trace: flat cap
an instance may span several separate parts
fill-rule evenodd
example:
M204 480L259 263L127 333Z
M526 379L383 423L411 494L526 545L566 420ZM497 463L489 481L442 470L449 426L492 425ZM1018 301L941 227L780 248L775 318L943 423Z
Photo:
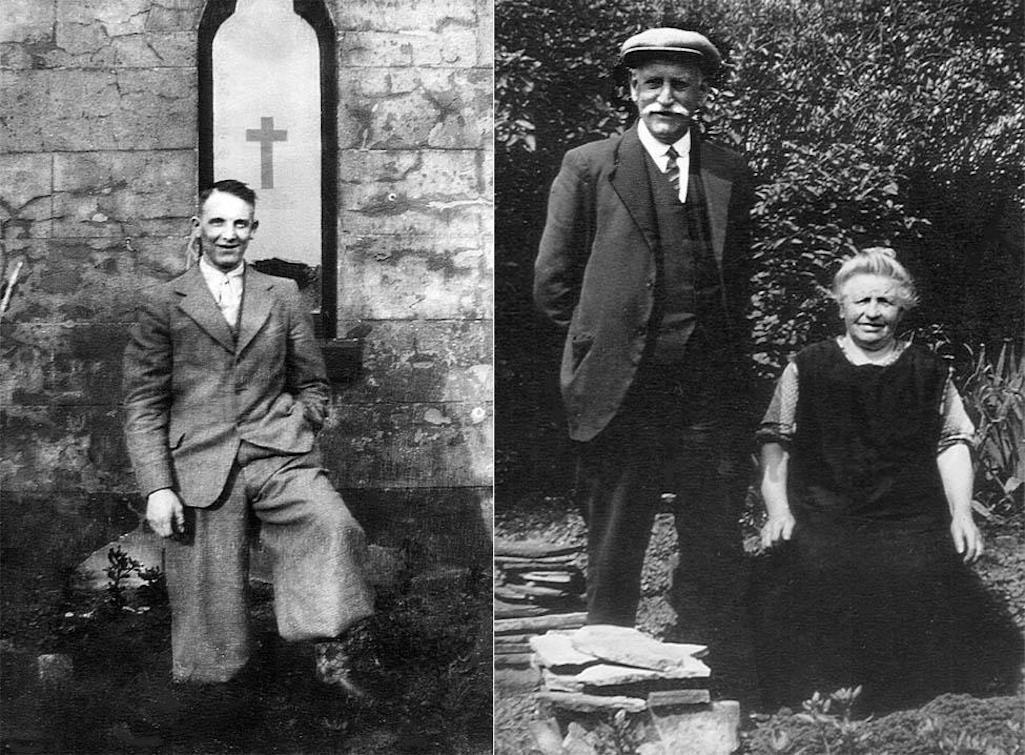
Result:
M704 36L696 32L672 28L652 28L639 33L629 38L622 44L620 52L621 62L629 68L635 68L652 59L661 58L677 58L699 64L706 73L715 73L721 64L721 55L714 45Z

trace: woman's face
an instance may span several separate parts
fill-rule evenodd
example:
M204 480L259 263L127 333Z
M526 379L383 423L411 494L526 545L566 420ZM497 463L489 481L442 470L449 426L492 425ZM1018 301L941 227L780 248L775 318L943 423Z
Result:
M888 347L894 341L896 327L904 313L900 302L898 284L890 278L873 274L857 274L849 279L842 288L840 308L848 336L859 347L872 351Z

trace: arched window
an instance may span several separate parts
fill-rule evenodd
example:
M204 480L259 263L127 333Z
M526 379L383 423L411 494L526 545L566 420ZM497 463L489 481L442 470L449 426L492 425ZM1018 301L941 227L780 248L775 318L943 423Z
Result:
M319 337L332 338L336 335L337 183L337 99L334 27L322 0L210 0L206 5L199 29L199 179L201 188L217 180L236 177L256 189L261 228L247 256L258 269L296 279L316 316Z

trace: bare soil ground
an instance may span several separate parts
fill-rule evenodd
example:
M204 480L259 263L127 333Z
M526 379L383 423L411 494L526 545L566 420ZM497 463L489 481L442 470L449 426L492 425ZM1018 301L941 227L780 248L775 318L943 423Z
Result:
M0 650L2 664L0 753L152 753L182 755L352 753L356 755L418 753L470 755L491 752L492 720L491 700L491 574L470 574L460 581L403 590L380 596L371 641L356 657L363 677L373 682L374 704L356 704L315 681L312 645L282 643L275 635L270 588L255 595L254 622L260 647L251 668L231 685L173 685L170 680L169 611L165 602L130 591L124 593L127 609L111 605L109 594L77 592L59 587L36 591L34 605L24 608L21 616L6 616ZM38 678L39 653L58 653L72 659L73 674L48 684Z
M850 751L879 753L976 752L965 748L971 744L997 747L991 752L1020 752L1025 746L1025 691L1020 683L1015 696L980 700L967 696L942 696L920 709L895 713L875 721L854 724L864 749ZM1025 633L1025 516L1013 521L985 527L987 550L975 567L987 585L1003 598L1019 628ZM496 514L496 537L517 539L538 538L554 543L585 544L586 536L583 520L564 499L533 496L499 508ZM495 755L523 755L538 752L528 724L541 715L533 700L538 676L529 670L501 670L496 673L495 712ZM671 513L658 513L644 564L638 626L658 638L664 638L677 624L676 612L667 600L672 558L676 549L676 535ZM819 732L800 728L804 725L785 712L781 717L745 704L742 738L745 753L793 752L827 752L827 745L815 737ZM608 752L629 752L612 748ZM778 736L773 745L772 732Z

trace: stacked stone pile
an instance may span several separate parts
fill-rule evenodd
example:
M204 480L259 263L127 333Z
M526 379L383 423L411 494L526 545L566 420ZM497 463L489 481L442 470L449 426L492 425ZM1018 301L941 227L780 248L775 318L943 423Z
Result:
M677 755L681 753L701 753L705 755L729 755L739 748L740 707L736 701L711 701L707 684L712 670L700 659L707 653L704 645L662 643L632 628L604 625L591 625L572 630L552 630L530 639L534 663L542 672L542 686L536 697L549 709L550 715L530 725L538 749L545 754L595 755L608 750L608 726L600 723L607 718L595 714L609 712L632 715L634 735L641 737L636 751L642 755Z
M585 581L579 563L581 548L575 545L557 545L535 540L497 540L495 546L496 580L494 594L495 666L525 666L530 663L532 653L529 641L534 635L557 629L573 629L583 626L585 617L583 596Z
M711 670L700 658L708 652L704 645L662 643L635 629L608 625L588 625L575 630L553 630L530 639L529 643L535 655L534 661L542 670L542 688L537 698L558 708L584 712L622 709L635 714L654 707L673 705L701 705L709 703L708 680Z

